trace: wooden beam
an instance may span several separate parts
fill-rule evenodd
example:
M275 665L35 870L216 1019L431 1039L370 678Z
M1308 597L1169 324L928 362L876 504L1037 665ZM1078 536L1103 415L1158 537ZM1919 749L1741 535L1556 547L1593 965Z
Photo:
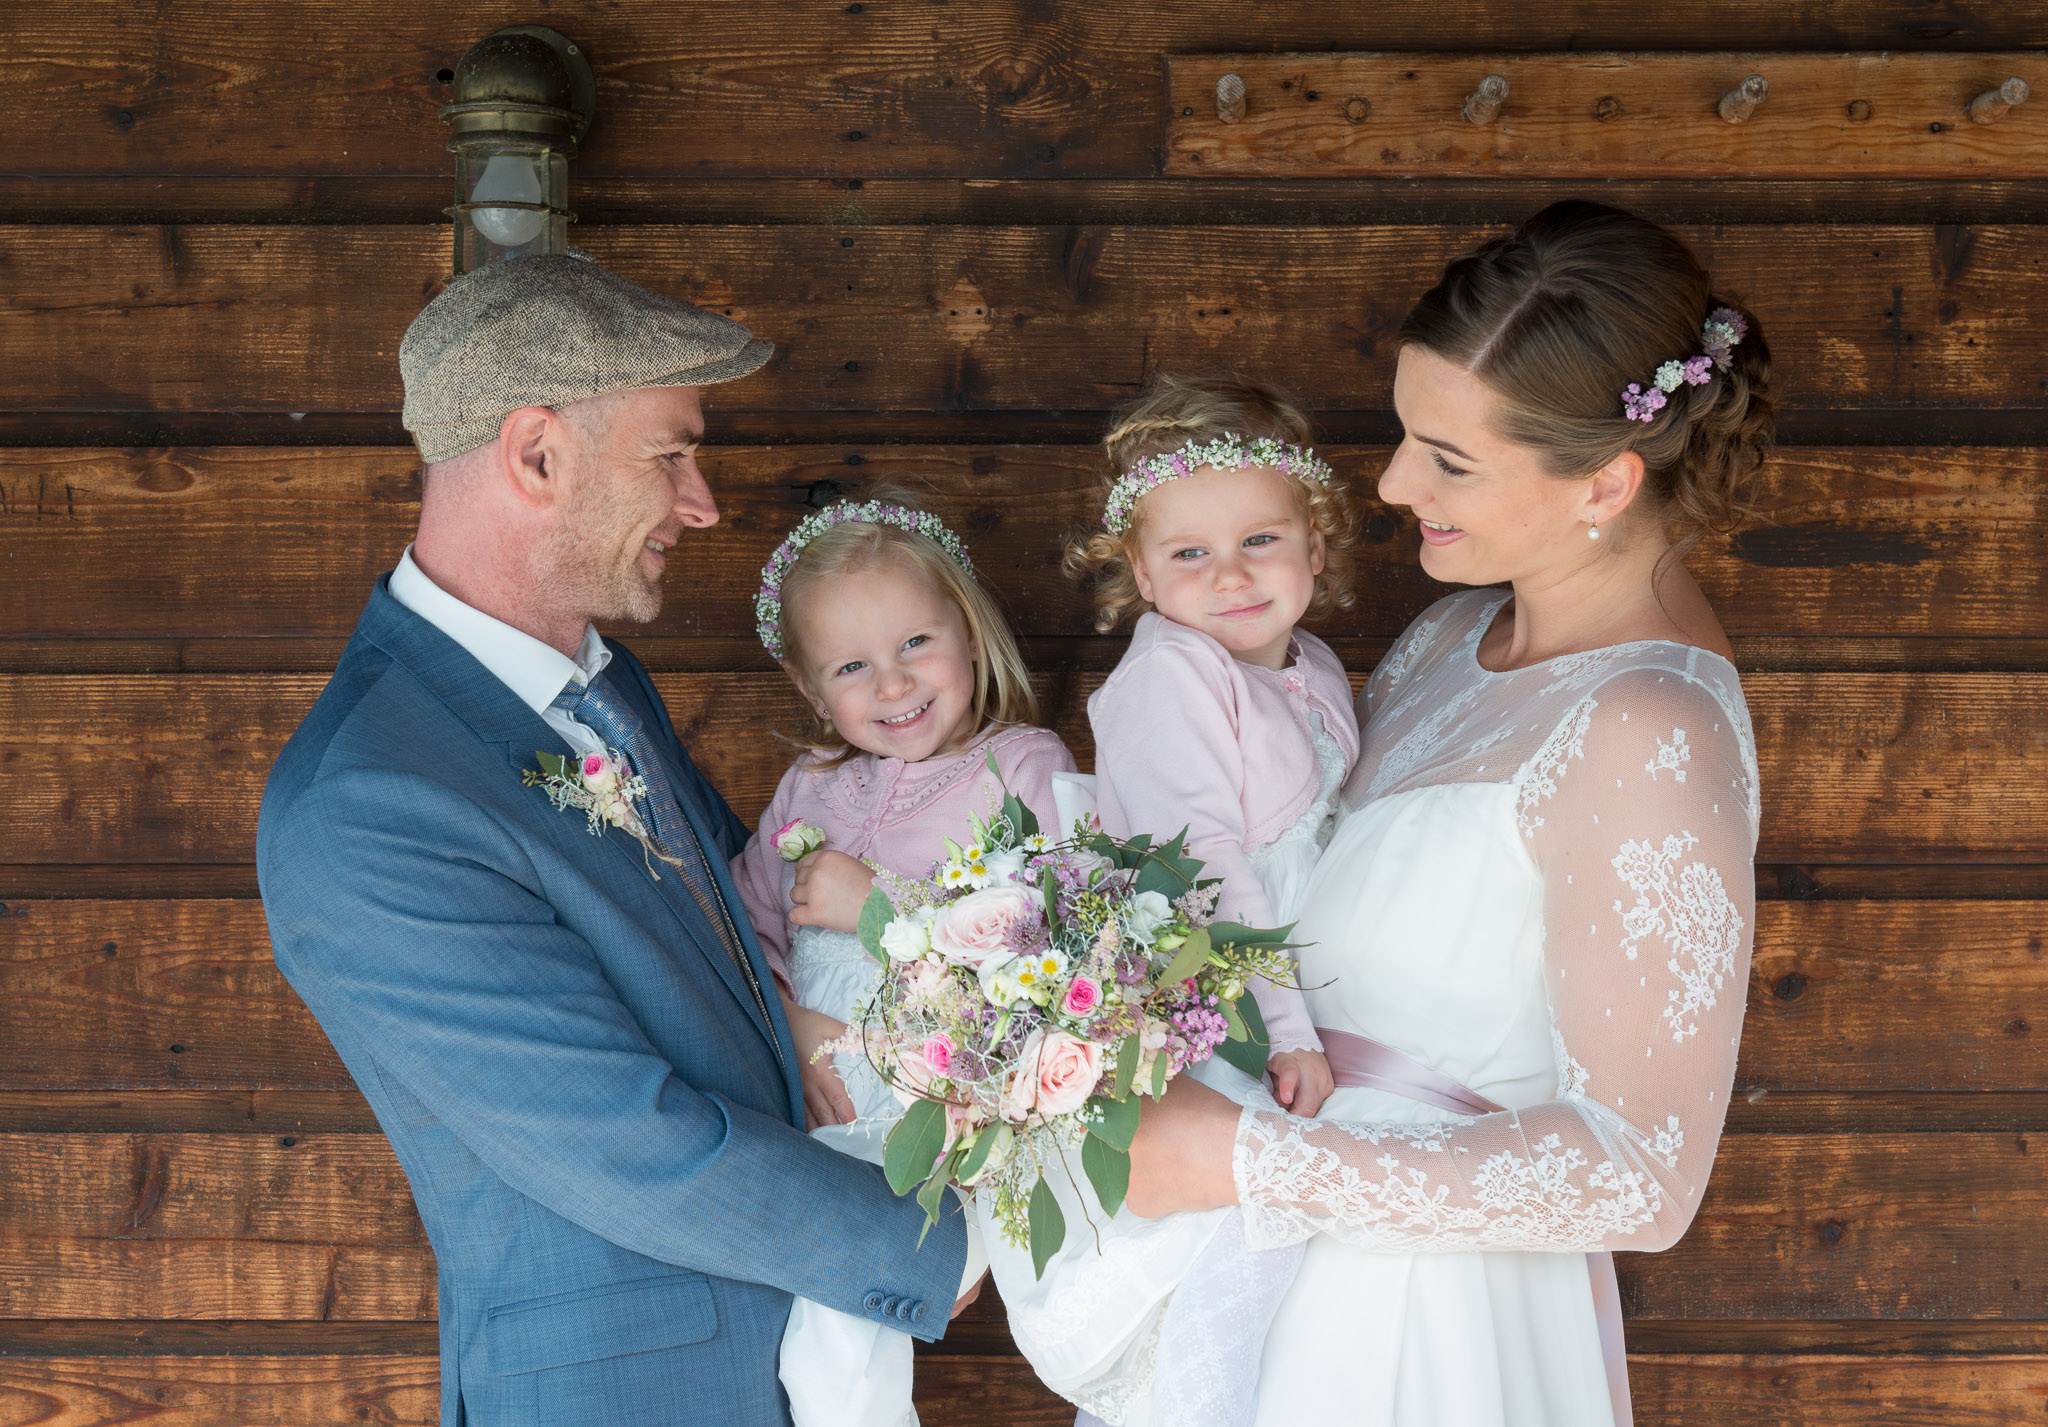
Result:
M742 319L779 347L767 370L712 394L713 431L722 412L1101 412L1133 394L1153 371L1237 368L1284 378L1318 411L1386 410L1400 319L1448 261L1499 230L1461 227L593 227L578 240L625 276ZM402 404L395 352L404 328L446 275L446 238L437 228L232 226L138 228L0 227L0 368L8 371L0 411L64 415L148 412L391 413ZM2035 373L2048 365L2048 330L2029 317L2048 306L2048 276L2037 228L1781 225L1682 228L1725 291L1752 305L1773 348L1782 402L1790 411L1864 412L2048 407Z
M295 1093L346 1090L351 1082L315 1022L274 968L260 904L249 901L14 901L0 911L0 1092L162 1089L184 1094L249 1092L251 1124L289 1124ZM1760 905L1737 1088L1773 1092L2048 1091L2048 1069L2035 1027L2048 1027L2047 903L1911 902L1768 902Z
M2020 104L1991 123L1971 122L1971 101L2011 77L2048 87L2048 58L2038 53L1591 52L1575 45L1568 54L1426 53L1202 54L1167 58L1166 173L1183 177L1442 177L1671 179L1840 177L1884 180L2048 177L2048 107ZM1490 121L1475 125L1463 112L1469 96L1489 76L1505 80L1506 98ZM1241 120L1225 123L1218 116L1213 93L1226 76L1237 76L1246 96ZM1760 75L1769 97L1723 107L1724 95Z
M363 1321L433 1318L434 1268L401 1171L381 1136L13 1134L0 1139L0 1317L251 1319ZM2039 1286L2048 1258L2037 1224L2048 1209L2048 1171L2024 1134L1877 1134L1733 1135L1724 1139L1701 1209L1688 1235L1672 1251L1621 1258L1623 1294L1632 1318L1645 1319L2048 1320Z
M1779 673L1751 675L1744 683L1757 735L1764 793L1763 862L2048 862L2048 806L2035 793L2048 779L2048 675ZM0 824L0 864L247 862L262 785L281 747L327 681L314 675L0 676L0 723L14 734L0 749L0 774L9 780L15 816ZM763 729L801 730L803 711L781 673L658 674L656 682L693 757L745 817L757 817L792 755ZM1043 720L1061 733L1085 768L1093 761L1084 701L1104 676L1090 672L1039 676Z
M416 525L418 460L409 448L236 448L112 450L55 447L0 450L0 639L337 638L351 631L372 582L395 563ZM1736 637L2048 637L2048 450L1934 448L1786 448L1772 456L1755 497L1761 519L1734 539L1710 538L1688 562ZM788 529L817 503L888 481L911 488L960 531L1024 637L1076 637L1091 628L1086 598L1057 568L1064 540L1098 520L1102 464L1093 446L865 446L713 448L703 462L723 515L718 527L691 535L678 562L686 568L661 619L631 638L712 639L751 641L757 571ZM1413 517L1371 499L1388 447L1319 446L1362 501L1356 608L1318 626L1327 637L1391 638L1443 590L1421 574ZM236 598L220 598L223 575L233 578Z
M1626 0L1583 0L1566 10L1462 0L1431 6L1348 9L1308 0L1271 0L1252 7L1212 0L1136 9L1063 0L995 0L944 7L772 0L751 5L627 0L555 18L594 58L600 109L577 175L647 179L892 174L969 178L1148 177L1156 171L1161 55L1192 52L1462 48L1525 51L1620 48L1643 42L1642 9ZM527 11L483 11L442 0L314 0L284 9L250 5L165 9L146 24L91 0L57 0L9 10L5 35L14 73L0 100L14 174L133 178L138 188L233 179L311 187L331 179L444 179L451 171L434 108L450 99L446 80L467 44ZM1983 50L2039 48L2048 29L2032 6L1953 0L1932 16L1919 0L1788 6L1769 0L1727 0L1685 12L1683 42L1692 48Z

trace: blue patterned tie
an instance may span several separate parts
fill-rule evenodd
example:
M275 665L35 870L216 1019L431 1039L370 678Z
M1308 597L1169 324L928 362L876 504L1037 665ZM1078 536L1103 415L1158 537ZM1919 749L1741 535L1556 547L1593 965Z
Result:
M624 755L632 772L644 779L648 791L644 805L653 838L662 850L678 861L683 884L748 984L765 1027L773 1025L761 988L728 907L711 874L705 850L670 785L666 762L661 758L643 723L618 695L607 675L601 673L583 687L572 680L553 703L593 731L609 748Z

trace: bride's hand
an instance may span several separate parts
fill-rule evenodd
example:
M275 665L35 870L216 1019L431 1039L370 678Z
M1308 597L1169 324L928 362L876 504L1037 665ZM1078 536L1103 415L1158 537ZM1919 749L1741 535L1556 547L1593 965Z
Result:
M1144 1106L1131 1150L1131 1174L1125 1202L1136 1215L1153 1219L1169 1213L1224 1207L1239 1202L1231 1167L1240 1109L1233 1101L1186 1075L1173 1080L1162 1098Z

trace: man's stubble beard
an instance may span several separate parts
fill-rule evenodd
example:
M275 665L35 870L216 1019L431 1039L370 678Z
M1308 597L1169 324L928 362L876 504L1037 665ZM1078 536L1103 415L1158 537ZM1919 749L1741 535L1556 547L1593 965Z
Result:
M663 603L663 588L658 580L650 582L638 567L640 546L627 546L637 526L617 492L602 480L581 480L555 528L549 532L542 554L540 579L551 607L572 611L591 621L623 621L645 625L659 616Z

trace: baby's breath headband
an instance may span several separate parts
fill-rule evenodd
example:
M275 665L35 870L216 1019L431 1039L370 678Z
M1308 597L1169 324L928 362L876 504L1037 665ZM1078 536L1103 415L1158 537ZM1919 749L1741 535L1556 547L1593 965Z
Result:
M782 584L806 546L835 525L856 522L889 525L926 538L936 544L971 576L974 570L960 540L935 515L915 509L873 501L855 502L841 502L811 515L799 523L775 551L761 571L762 582L756 597L757 633L765 648L778 660L784 659L786 646L782 632Z
M1190 442L1174 452L1139 460L1112 485L1103 513L1103 525L1111 535L1122 535L1131 528L1136 502L1147 492L1170 481L1187 477L1203 466L1223 469L1268 468L1320 485L1328 485L1334 474L1331 466L1314 455L1314 451L1266 437L1247 443L1235 433L1227 433L1207 443Z
M1746 320L1732 308L1722 307L1714 310L1702 327L1703 353L1682 361L1667 361L1658 369L1648 392L1633 382L1624 389L1623 398L1626 419L1649 423L1667 403L1667 394L1676 391L1680 384L1699 386L1710 380L1715 369L1725 370L1730 366L1732 349L1747 334Z

